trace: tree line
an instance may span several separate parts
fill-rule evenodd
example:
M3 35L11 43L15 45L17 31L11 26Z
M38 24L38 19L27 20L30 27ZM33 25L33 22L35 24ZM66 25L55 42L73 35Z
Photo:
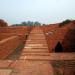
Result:
M14 24L11 26L41 26L41 23L37 21L36 22L28 21L27 22L25 21L20 24Z

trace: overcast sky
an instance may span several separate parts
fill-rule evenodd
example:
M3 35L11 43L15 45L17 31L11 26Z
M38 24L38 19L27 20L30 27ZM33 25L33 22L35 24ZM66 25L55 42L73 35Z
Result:
M0 0L0 18L5 20L10 24L19 23L23 21L29 21L27 20L34 21L38 21L42 23L47 23L45 24L50 23L55 23L60 22L66 19L75 19L75 0Z

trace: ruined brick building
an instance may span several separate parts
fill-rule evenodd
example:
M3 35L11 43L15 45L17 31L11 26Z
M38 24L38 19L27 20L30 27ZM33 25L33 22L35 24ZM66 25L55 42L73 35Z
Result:
M75 21L72 21L66 24L61 26L60 23L47 25L43 26L8 26L6 22L2 20L0 20L0 75L4 73L6 73L6 75L38 75L75 75L75 53L74 55L75 49Z

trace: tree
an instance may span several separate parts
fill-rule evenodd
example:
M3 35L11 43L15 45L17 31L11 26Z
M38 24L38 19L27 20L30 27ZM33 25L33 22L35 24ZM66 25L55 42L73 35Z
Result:
M40 23L36 21L36 22L29 21L25 22L25 21L20 24L15 24L12 26L40 26L42 24Z
M27 22L27 26L33 26L35 24L33 22L29 21Z
M26 26L27 26L27 23L26 22L22 22L21 25Z
M59 24L60 28L61 27L65 25L70 23L71 22L73 21L68 19Z
M0 27L5 27L9 25L4 21L5 20L0 19Z
M41 23L40 23L36 21L35 23L34 21L34 26L41 26Z

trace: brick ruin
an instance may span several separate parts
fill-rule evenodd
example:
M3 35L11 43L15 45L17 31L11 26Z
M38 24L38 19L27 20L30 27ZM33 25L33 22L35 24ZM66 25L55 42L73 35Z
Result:
M64 26L60 27L59 24L61 23L56 24L52 24L43 26L8 26L8 25L4 20L0 20L0 64L5 63L6 65L4 66L0 65L0 69L1 67L6 68L4 67L8 68L11 67L9 68L14 68L18 70L19 68L23 68L23 66L24 64L26 68L27 66L26 67L25 63L30 66L33 67L37 67L35 68L40 69L41 73L39 73L39 71L35 70L37 71L31 74L34 75L38 75L38 72L39 74L40 75L50 75L50 74L51 73L51 75L73 75L75 74L75 54L74 56L75 48L75 21L70 22L72 23L67 24ZM13 73L10 75L32 75L29 73L30 71L26 69L27 71L23 73L19 72L21 73ZM49 64L50 62L53 67L54 68L48 67L50 66ZM16 65L16 64L20 65L20 67ZM17 61L13 62L15 61L12 60L19 60ZM32 66L35 64L37 66ZM27 64L27 63L31 63L29 64L31 65ZM49 70L53 71L53 72L49 72L51 71ZM12 63L12 65L11 66L10 64ZM26 61L26 62L24 61L25 59ZM10 65L10 66L7 65L9 64ZM40 68L38 67L39 65L40 67ZM34 60L36 61L31 61ZM33 69L32 67L31 70ZM10 63L9 61L10 59ZM25 58L26 57L28 58ZM30 59L30 62L29 61ZM45 71L47 72L44 72Z
M66 26L60 27L59 24L57 24L45 26L42 27L44 32L46 36L47 44L48 42L49 51L52 52L56 52L55 49L55 48L57 45L59 41L63 48L63 51L61 52L75 52L75 26L74 22L71 22L71 23L64 25Z

